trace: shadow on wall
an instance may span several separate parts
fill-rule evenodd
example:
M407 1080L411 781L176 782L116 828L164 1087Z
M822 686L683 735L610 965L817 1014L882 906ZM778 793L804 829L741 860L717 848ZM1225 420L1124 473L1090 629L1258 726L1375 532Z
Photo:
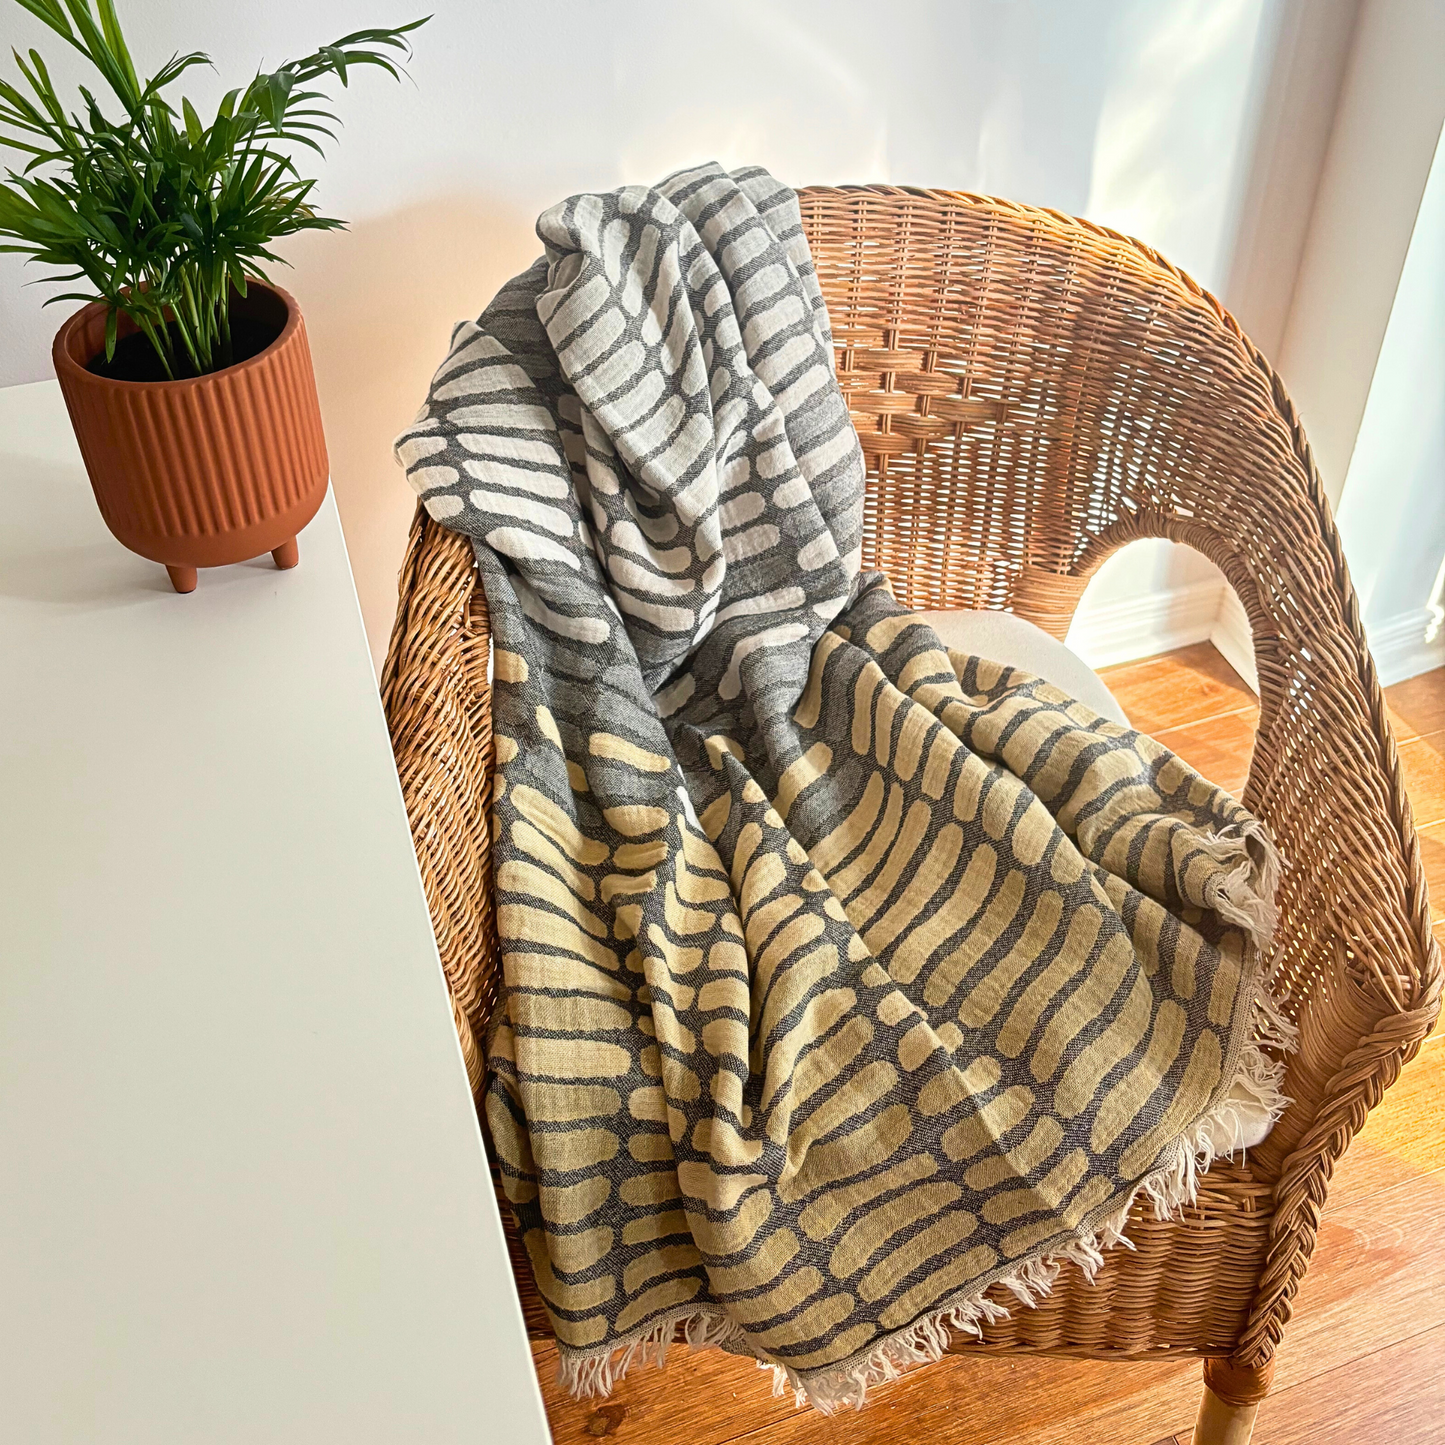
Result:
M391 456L391 443L423 403L431 376L446 354L453 324L477 316L503 282L524 269L541 253L531 220L506 204L492 204L479 197L443 197L354 224L348 232L301 234L283 252L294 270L277 270L274 278L297 296L308 322L336 495L373 660L379 675L396 606L396 580L416 499Z

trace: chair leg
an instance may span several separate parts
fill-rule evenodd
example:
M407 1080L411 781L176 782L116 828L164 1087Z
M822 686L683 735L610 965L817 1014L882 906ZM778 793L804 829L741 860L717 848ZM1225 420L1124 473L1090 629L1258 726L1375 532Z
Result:
M1261 1367L1242 1366L1224 1359L1208 1359L1204 1367L1204 1389L1193 1437L1193 1445L1249 1445L1258 1408L1268 1392L1275 1366L1272 1359Z

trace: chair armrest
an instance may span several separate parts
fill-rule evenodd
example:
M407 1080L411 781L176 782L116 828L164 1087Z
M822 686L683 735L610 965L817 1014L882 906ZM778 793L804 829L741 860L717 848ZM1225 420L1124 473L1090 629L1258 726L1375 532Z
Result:
M488 614L469 539L436 525L419 506L413 521L399 583L399 604L381 680L382 697L417 857L471 1086L478 1093L483 1083L482 1039L500 987L493 899L490 828L492 761Z
M1285 860L1272 967L1300 1029L1300 1047L1288 1062L1284 1090L1293 1103L1250 1161L1276 1184L1269 1248L1255 1300L1233 1358L1259 1368L1274 1355L1311 1256L1335 1163L1432 1029L1441 1008L1442 962L1433 934L1419 844L1380 681L1365 639L1341 543L1297 416L1276 375L1241 336L1271 388L1280 427L1287 429L1293 457L1272 474L1255 476L1248 508L1215 506L1196 496L1177 510L1141 511L1113 522L1089 542L1071 574L1083 581L1109 551L1136 536L1164 536L1195 547L1220 565L1250 617L1260 682L1261 714L1244 802L1269 825Z
M1269 825L1285 861L1272 966L1301 1035L1283 1086L1293 1102L1251 1162L1276 1183L1269 1255L1235 1360L1258 1367L1272 1357L1310 1257L1334 1164L1434 1025L1441 1007L1442 973L1416 831L1378 674L1368 648L1342 545L1299 417L1279 377L1217 301L1145 247L1129 243L1152 267L1153 343L1136 339L1121 367L1136 374L1145 348L1177 370L1170 445L1131 493L1109 486L1110 469L1094 472L1092 494L1074 478L1062 496L1044 495L1035 516L1050 519L1053 542L1073 530L1073 557L1056 571L1028 560L1021 572L1016 599L1065 621L1095 568L1114 549L1144 535L1166 537L1204 552L1223 570L1249 615L1259 676L1261 713L1244 803Z

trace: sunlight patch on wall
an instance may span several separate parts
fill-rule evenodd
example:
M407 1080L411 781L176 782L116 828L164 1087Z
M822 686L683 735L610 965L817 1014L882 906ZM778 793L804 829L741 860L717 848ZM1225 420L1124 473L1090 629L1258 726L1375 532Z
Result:
M1263 0L1187 0L1170 6L1135 0L1130 24L1120 27L1126 40L1099 122L1086 216L1090 219L1143 240L1212 289L1219 287L1227 274L1237 209L1245 187L1254 119L1250 104L1250 78L1264 10Z

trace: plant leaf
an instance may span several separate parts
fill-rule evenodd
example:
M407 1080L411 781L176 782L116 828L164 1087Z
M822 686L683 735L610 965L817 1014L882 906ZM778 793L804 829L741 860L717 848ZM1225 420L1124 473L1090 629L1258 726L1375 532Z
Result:
M182 97L182 108L187 136L193 145L200 145L205 133L198 115L189 99Z

